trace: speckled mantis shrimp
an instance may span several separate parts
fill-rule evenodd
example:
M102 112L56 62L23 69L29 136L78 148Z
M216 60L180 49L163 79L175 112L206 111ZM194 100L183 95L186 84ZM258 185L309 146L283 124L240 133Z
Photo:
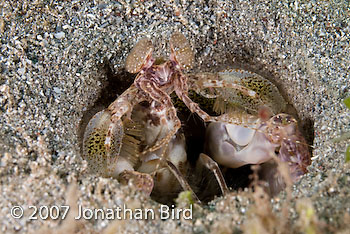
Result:
M171 93L175 92L178 97L189 109L192 113L196 113L204 122L216 122L220 123L242 125L242 121L230 115L210 116L188 97L188 90L192 89L206 98L223 98L223 102L233 103L231 91L227 97L226 89L233 90L242 98L246 97L262 106L266 104L253 89L237 80L226 79L224 73L206 73L186 75L182 72L192 67L194 58L191 48L185 37L179 33L174 33L170 40L171 54L168 61L161 64L155 64L155 60L152 56L153 47L149 39L143 39L138 42L129 55L126 61L126 70L131 73L138 73L133 84L123 93L105 110L96 114L89 123L84 135L84 157L100 175L117 177L126 180L133 178L141 189L149 193L153 190L153 180L148 173L157 171L165 167L177 178L183 189L192 190L179 169L186 161L185 146L178 132L181 126L181 122L177 116L176 110L170 97ZM285 127L278 127L273 123L269 125L267 120L265 129L261 129L260 123L251 127L251 123L243 125L250 130L265 133L264 142L272 142L277 146L281 142L275 142L269 137L277 135L284 140L284 130L276 131ZM200 155L205 165L214 171L222 188L225 186L217 164L208 156ZM260 143L249 138L245 144L253 147ZM140 112L141 103L146 103L147 108ZM142 141L146 147L142 150L138 147ZM215 152L212 157L221 163ZM216 93L206 92L206 90L215 89ZM233 133L238 131L230 127ZM266 149L269 153L273 147ZM229 73L229 77L235 76ZM208 135L211 136L210 129Z
M176 111L169 95L174 92L185 104L191 111L198 114L205 122L212 121L217 121L216 117L212 117L199 108L198 104L193 102L188 96L188 87L187 76L183 75L183 70L191 68L195 59L189 44L183 34L175 33L170 40L171 54L169 60L161 64L155 64L155 60L152 56L153 47L150 40L145 38L140 40L133 49L127 58L125 67L128 72L133 73L138 73L133 84L112 103L109 106L103 113L97 114L94 118L97 120L91 122L87 129L93 129L85 132L84 142L88 139L91 134L95 132L94 127L102 125L103 132L108 122L108 129L104 138L105 153L106 162L107 166L105 175L119 174L112 165L116 165L117 160L122 161L118 156L119 152L115 152L116 144L118 150L122 143L117 136L122 135L122 118L130 119L133 108L141 102L145 102L149 103L151 109L150 114L156 114L159 118L160 124L164 126L171 122L173 126L169 130L165 136L157 141L142 152L143 155L164 148L159 158L163 160L164 152L168 144L181 126L181 123L177 116ZM199 85L204 88L221 87L228 87L239 90L246 95L255 96L256 93L240 85L229 83L222 81L206 79ZM128 170L130 173L135 174L135 171Z

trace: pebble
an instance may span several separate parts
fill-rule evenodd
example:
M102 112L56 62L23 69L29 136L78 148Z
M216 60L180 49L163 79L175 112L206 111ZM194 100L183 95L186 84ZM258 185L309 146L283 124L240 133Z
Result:
M57 87L53 87L53 91L57 94L61 94L61 89L60 89Z
M62 32L55 33L54 36L56 39L61 39L65 37L65 33L61 31Z
M16 71L18 71L18 74L23 75L25 72L25 68L20 68Z

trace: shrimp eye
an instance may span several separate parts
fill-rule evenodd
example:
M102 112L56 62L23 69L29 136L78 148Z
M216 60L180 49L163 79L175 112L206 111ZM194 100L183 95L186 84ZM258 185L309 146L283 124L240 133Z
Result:
M131 51L128 56L125 63L125 68L128 72L133 73L138 73L144 66L151 57L153 50L153 46L151 41L147 38L144 38L139 41L138 42Z
M182 69L190 69L193 67L194 59L194 55L190 45L183 34L179 33L174 33L171 37L170 41L170 45L172 53L176 62L179 64Z

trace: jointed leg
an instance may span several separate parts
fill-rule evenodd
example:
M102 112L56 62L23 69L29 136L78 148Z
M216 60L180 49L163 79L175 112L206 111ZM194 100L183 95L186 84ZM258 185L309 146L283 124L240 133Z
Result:
M213 117L209 115L199 107L199 105L191 100L188 96L188 94L187 77L181 74L178 74L178 78L176 81L175 86L175 90L176 94L184 103L190 110L192 113L196 113L206 122L216 122L218 121L217 117Z
M137 89L135 89L135 86L132 86L121 95L112 103L111 103L107 109L110 112L111 116L111 122L109 126L108 125L108 130L106 135L105 144L107 156L108 159L112 156L110 154L111 150L112 138L114 130L124 114L125 115L127 113L131 113L133 107L135 103L132 102L140 103L143 100L137 94Z
M174 120L173 118L174 124L174 125L171 130L170 128L168 133L165 137L158 141L151 147L142 152L142 154L147 154L147 153L155 151L168 144L181 126L181 122L177 117ZM176 117L176 111L176 110L172 105L168 110L168 111L170 114L170 116L175 114ZM163 150L162 157L165 151L166 150ZM165 119L164 121L170 121Z
M217 117L213 117L209 115L199 107L199 105L191 100L188 96L188 95L183 92L175 90L177 95L184 103L190 110L193 113L197 113L201 119L202 118L204 122L216 122L218 121Z
M192 113L196 113L206 122L224 122L228 123L237 124L237 121L233 121L232 119L228 118L224 118L219 116L217 117L211 116L201 109L198 104L194 102L189 98L188 94L187 77L179 73L179 77L176 81L175 87L175 91L177 95L184 103L188 107ZM218 87L225 87L230 88L237 89L241 91L245 94L253 97L257 96L256 92L238 84L234 84L228 83L224 81L220 81L216 82L217 81L207 79L207 81L201 83L203 88Z
M209 79L202 82L203 89L204 88L230 88L235 89L241 91L244 95L249 96L253 98L257 98L257 94L256 92L241 85L233 83L230 83L226 81L222 80L211 80Z
M208 156L202 153L200 155L200 159L203 165L204 165L210 170L213 172L218 182L221 189L223 195L225 196L229 191L224 178L218 165L215 161Z
M158 163L155 169L155 173L157 172L161 164L163 165L166 164L178 180L181 185L184 186L184 178L181 179L175 166L176 169L169 167L169 162L166 157L167 148L169 143L175 135L181 126L181 121L177 118L176 110L172 103L171 99L168 94L161 90L152 83L147 81L141 81L137 84L141 87L140 88L147 92L151 97L154 101L150 105L155 105L160 104L160 106L152 108L160 115L160 121L162 128L166 127L166 135L161 139L157 139L156 143L152 146L143 151L142 154L146 154L150 152L153 152L161 148L162 148ZM173 126L169 126L170 121L174 121ZM190 188L188 183L186 189Z
M189 85L186 85L187 87L190 86L192 90L204 97L209 99L213 99L218 97L220 95L214 93L214 90L210 90L212 91L211 93L205 92L199 81L196 79L194 78L197 76L190 74L188 74L185 76L182 77L190 77L190 79L185 79L188 81L184 81Z
M169 169L177 179L182 187L184 191L190 191L195 199L198 203L201 203L199 199L196 194L195 194L190 186L186 180L178 169L171 161L167 160L166 159L167 165Z
M263 107L266 105L255 91L245 87L239 84L234 83L223 80L216 80L206 79L205 81L201 82L202 88L227 88L234 89L239 91L244 95L253 99L254 99L259 102L261 107ZM224 100L225 99L225 95L223 95Z
M258 98L258 96L256 92L233 81L229 82L228 81L219 79L219 78L218 74L204 73L203 74L193 75L190 76L192 81L192 83L196 83L195 87L199 87L199 89L208 88L228 88L235 89L241 91L244 95L249 96L253 98Z

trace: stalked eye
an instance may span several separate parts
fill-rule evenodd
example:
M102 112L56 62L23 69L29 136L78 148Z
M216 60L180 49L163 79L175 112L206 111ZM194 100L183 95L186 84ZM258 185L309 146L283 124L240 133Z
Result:
M128 72L132 73L136 73L140 71L152 54L153 48L152 42L147 38L143 38L136 44L129 54L126 60L125 64L125 68Z
M180 66L181 68L186 69L191 69L193 66L194 60L194 56L193 52L189 43L183 34L179 33L175 33L171 36L170 43L172 54L176 61Z

